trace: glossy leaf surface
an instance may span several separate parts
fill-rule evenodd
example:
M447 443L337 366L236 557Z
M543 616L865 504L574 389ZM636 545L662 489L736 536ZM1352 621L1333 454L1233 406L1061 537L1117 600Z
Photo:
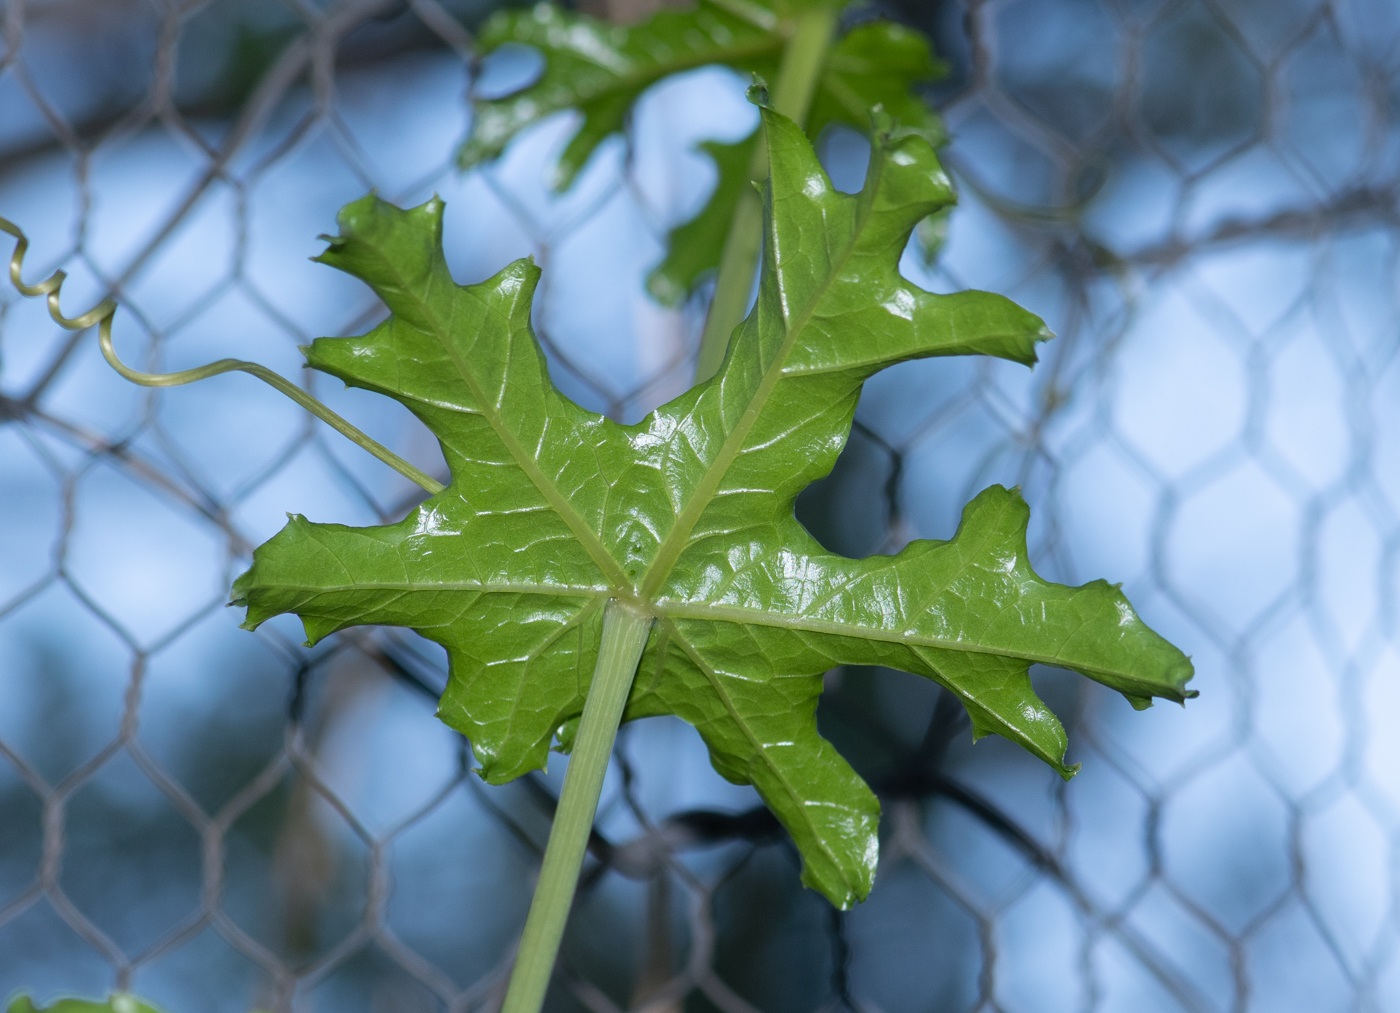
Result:
M897 262L914 224L949 202L952 194L930 143L920 135L879 133L862 193L835 192L799 127L765 109L772 172L765 186L765 256L757 305L735 334L720 373L629 427L579 408L554 389L529 321L538 268L520 260L481 285L457 286L441 254L441 203L402 211L371 196L346 208L322 261L360 277L380 294L393 316L363 337L316 340L307 357L312 366L401 401L438 435L452 482L396 524L361 529L295 518L255 554L253 567L234 585L251 627L281 612L301 615L310 642L357 623L407 626L446 647L452 671L439 716L470 739L483 776L497 784L544 765L552 741L567 739L588 692L607 598L631 599L657 616L627 706L626 719L675 713L699 730L721 775L754 786L788 829L804 857L804 881L844 907L868 893L876 864L878 803L866 785L816 730L815 711L824 671L841 664L890 666L932 678L963 700L979 736L993 731L1018 743L1067 776L1064 730L1032 690L1027 669L1036 662L1077 670L1141 703L1154 696L1183 700L1190 661L1141 622L1120 592L1101 580L1074 589L1040 580L1026 558L1027 507L1017 491L993 486L970 502L951 541L915 540L897 555L850 559L826 552L794 518L794 497L832 467L847 438L863 381L888 365L918 357L987 353L1031 365L1043 322L1000 296L977 292L933 296L900 277Z

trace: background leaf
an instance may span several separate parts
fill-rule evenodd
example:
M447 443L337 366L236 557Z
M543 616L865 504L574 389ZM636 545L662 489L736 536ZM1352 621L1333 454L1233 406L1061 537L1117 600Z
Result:
M919 134L937 149L947 140L941 118L911 90L915 84L942 78L947 68L933 57L926 39L919 33L891 21L874 21L858 25L834 44L816 89L806 125L807 134L815 143L824 129L837 124L870 134L872 110L878 106L899 122L901 128ZM758 132L735 144L704 143L699 147L715 161L718 181L708 201L694 218L669 231L666 256L648 278L648 290L663 304L674 305L685 299L708 272L717 269L734 211L744 187L750 184L749 172ZM921 227L920 239L927 256L936 253L937 247L928 241L936 233Z
M797 493L831 469L848 435L862 383L889 364L927 356L987 354L1030 364L1047 332L1039 318L988 292L931 295L901 277L897 262L915 223L949 203L953 194L928 138L882 124L861 194L834 190L800 127L765 109L772 175L765 188L765 257L758 303L734 337L721 373L629 427L584 410L554 390L529 321L538 268L519 260L479 286L456 286L441 255L441 202L402 212L372 196L347 207L323 261L362 278L383 298L393 317L362 337L315 341L307 358L312 366L401 401L438 435L453 481L397 524L363 529L293 520L255 554L253 567L234 585L251 627L282 611L301 615L310 641L351 625L375 623L410 627L447 648L452 672L439 715L471 740L484 777L496 784L544 765L551 741L580 713L597 653L603 603L612 596L636 601L657 616L625 716L676 714L698 728L721 775L754 786L792 835L804 858L804 881L844 908L869 892L877 856L877 804L872 792L816 730L815 709L825 670L844 664L893 666L933 679L962 699L977 735L995 732L1017 742L1067 776L1064 730L1030 687L1031 663L1065 666L1116 689L1139 704L1154 695L1183 701L1191 663L1140 621L1120 591L1100 580L1075 589L1040 580L1026 556L1027 509L1018 492L994 486L973 499L951 541L917 540L895 555L850 560L825 551L793 516Z
M501 10L484 25L478 39L479 52L485 55L510 42L539 48L546 61L541 79L519 92L497 99L478 99L474 104L471 132L458 153L459 164L466 169L499 155L516 133L564 109L579 109L583 123L560 156L555 179L556 188L568 187L601 141L623 127L627 114L642 92L665 76L705 65L721 64L745 71L773 74L785 40L773 30L778 15L756 3L738 6L701 0L692 11L662 10L640 25L624 27L541 2L528 10ZM734 10L752 10L753 17L738 16Z
M784 12L762 6L735 8L702 0L693 10L659 12L638 26L622 27L543 3L525 11L501 11L484 26L479 43L484 54L510 42L536 47L545 59L545 69L539 81L509 96L475 101L472 131L459 152L459 164L466 169L499 155L516 133L566 108L579 110L583 121L560 156L554 181L557 188L568 187L604 138L623 128L630 110L643 91L666 76L711 63L772 78L776 73L785 39L777 24ZM947 138L940 118L913 89L916 85L941 78L947 72L921 33L889 20L873 20L856 25L831 47L818 82L805 128L814 142L825 128L838 124L869 134L871 109L879 105L906 129L922 135L937 149ZM648 278L648 289L659 301L672 306L687 297L702 277L717 267L736 204L749 179L757 133L734 143L706 142L699 147L714 160L717 171L716 189L696 216L669 232L666 257ZM746 19L734 11L752 10Z

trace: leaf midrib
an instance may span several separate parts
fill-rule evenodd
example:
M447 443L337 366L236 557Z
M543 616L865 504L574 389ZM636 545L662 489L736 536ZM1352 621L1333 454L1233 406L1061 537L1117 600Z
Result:
M884 154L877 146L871 155L872 164L867 178L874 180L857 197L857 213L851 237L809 299L793 318L783 341L738 422L728 436L710 467L697 485L689 502L660 548L648 571L640 591L642 598L650 600L665 582L678 559L688 545L695 525L714 498L720 484L738 455L744 448L744 442L777 383L786 377L784 367L794 345L843 269L861 239L877 194L884 181L875 160ZM722 371L713 382L721 388L725 375Z
M754 608L689 601L672 601L663 599L655 603L657 614L665 617L729 622L744 625L755 625L798 631L829 634L899 644L1005 657L1066 668L1066 661L1057 655L1031 653L1025 650L988 647L969 641L895 631L853 623L793 616L789 614ZM1074 670L1087 673L1091 671L1117 678L1137 678L1118 670L1075 665Z
M997 656L1062 667L1066 664L1061 656L989 647L967 641L898 632L846 622L799 617L761 609L662 599L651 603L658 618L726 622L849 637L915 647L923 647ZM485 593L537 593L573 598L603 598L611 595L614 589L519 583L403 581L325 585L276 584L279 591L302 591L317 594L382 590L436 592L447 590L478 591ZM1118 670L1075 665L1076 671L1138 681L1139 677Z
M423 318L432 321L432 337L450 358L458 375L472 392L480 407L480 414L485 418L510 454L555 511L566 523L610 584L617 590L628 589L631 585L621 567L592 530L576 512L572 504L542 472L536 459L520 445L513 430L506 425L494 400L488 399L473 375L466 367L429 300L418 296L396 269L393 260L381 254L381 259L392 273L400 279L399 291L419 305ZM446 281L457 292L461 292L448 273ZM495 308L477 299L489 315ZM445 265L439 260L438 266L446 273ZM509 372L510 365L508 353L505 368ZM440 280L434 270L432 280Z

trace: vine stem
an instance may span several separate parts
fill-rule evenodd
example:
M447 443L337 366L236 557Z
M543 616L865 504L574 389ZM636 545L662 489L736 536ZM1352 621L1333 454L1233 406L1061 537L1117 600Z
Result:
M715 289L699 347L695 380L700 383L715 375L724 359L732 332L746 313L762 246L762 201L755 188L746 186L739 196L722 255ZM772 99L774 109L800 124L804 122L840 15L837 7L823 4L801 14L787 43ZM768 176L767 146L760 129L750 168L750 179L757 184Z
M540 1013L572 903L618 727L654 617L633 604L614 598L605 607L599 652L537 882L501 1013Z
M104 358L117 373L132 383L148 387L168 387L184 385L228 372L240 371L258 378L283 394L369 453L433 495L444 490L444 485L393 453L296 385L268 368L256 363L228 358L190 369L171 373L146 373L129 368L116 354L111 335L111 318L110 314L99 323L99 347Z

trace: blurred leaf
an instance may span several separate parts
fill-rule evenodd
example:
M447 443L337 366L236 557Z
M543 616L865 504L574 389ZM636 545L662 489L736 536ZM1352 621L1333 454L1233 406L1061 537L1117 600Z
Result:
M298 32L296 25L261 28L253 24L239 23L222 75L215 87L217 98L230 108L241 108Z
M701 0L693 11L663 10L641 24L625 28L541 2L528 10L499 11L483 27L478 38L479 51L485 55L510 42L536 47L545 57L545 70L537 83L506 97L475 101L470 135L459 152L459 164L466 169L498 155L518 132L561 110L578 109L584 120L561 156L554 184L567 188L600 142L621 128L634 102L646 88L668 75L706 65L719 64L770 75L776 72L784 41L772 9L757 3L733 4ZM751 9L751 16L734 13Z
M203 114L228 115L237 112L250 98L267 73L305 27L297 19L285 20L274 13L260 17L250 11L214 39L182 47L180 53L185 72L201 77L214 66L218 70L195 90L186 106Z
M76 999L61 999L46 1007L36 1007L28 996L21 995L10 1003L7 1013L162 1013L159 1009L127 993L118 993L101 1002Z
M541 3L527 11L499 11L483 29L479 48L486 54L509 42L534 46L545 56L545 70L539 81L509 96L475 102L472 131L458 155L465 169L499 155L518 132L563 109L579 109L583 122L560 157L554 185L567 188L604 138L620 130L641 92L665 76L711 63L774 77L785 41L781 11L769 5L701 2L689 11L661 11L637 26L624 27ZM936 149L947 140L940 117L911 90L915 84L940 78L947 72L921 33L892 21L878 20L858 24L835 43L827 55L805 127L814 141L827 126L844 125L869 134L871 110L879 105L905 129L923 135ZM749 179L757 132L735 143L706 142L700 147L716 161L717 187L698 215L669 233L667 256L648 278L648 289L661 302L673 306L686 298L706 273L717 268L736 205Z
M920 222L915 230L921 255L926 266L931 266L937 259L947 241L951 207L927 217Z
M892 21L878 20L859 24L844 35L830 50L805 127L814 140L823 128L836 122L869 132L871 110L878 105L904 130L920 134L936 148L947 141L942 121L929 105L912 91L914 85L941 79L947 72L945 65L933 57L927 38L915 30Z
M940 117L910 90L914 84L943 76L944 66L933 58L924 36L893 22L877 21L860 24L838 41L829 54L806 125L808 136L815 141L826 126L843 125L869 134L872 110L881 106L904 130L922 135L937 149L947 140ZM662 304L675 305L687 298L706 273L719 267L725 239L743 188L750 184L750 168L758 131L735 144L704 143L699 147L715 161L718 172L716 186L706 204L694 218L671 230L667 240L667 255L648 278L648 289ZM924 243L926 231L922 225L918 232L928 260L934 257Z
M663 304L676 305L685 300L706 272L717 269L734 213L744 187L751 185L750 172L758 130L753 135L734 143L704 141L698 147L714 161L717 171L716 186L709 199L695 217L668 232L666 258L648 275L647 286L652 295Z
M624 127L625 119L641 92L666 76L707 65L723 65L773 78L786 40L782 12L767 3L702 0L691 11L663 10L642 23L627 28L541 2L528 10L498 11L483 28L477 44L483 56L510 42L538 48L545 60L545 70L537 82L507 96L475 101L471 133L459 152L459 163L466 169L499 155L518 132L562 110L578 109L583 123L561 156L555 183L560 188L568 187L600 142ZM878 104L908 128L924 134L937 147L945 138L938 116L910 90L912 85L942 77L946 68L933 58L924 35L897 23L879 20L857 25L832 47L818 85L807 124L811 138L833 122L868 130L870 109Z
M1154 696L1183 700L1190 661L1141 622L1120 591L1100 580L1076 589L1045 582L1031 570L1026 551L1027 506L1017 491L992 486L969 503L952 541L914 541L897 555L850 559L826 552L794 517L795 496L831 469L846 440L864 380L893 363L932 355L989 354L1031 365L1046 331L1039 318L987 292L931 295L901 278L897 262L915 223L949 203L951 191L928 138L879 124L865 189L855 196L834 191L801 128L765 109L772 175L765 187L766 256L757 306L736 332L721 373L629 427L581 409L555 391L529 321L538 268L522 259L478 286L456 286L441 252L442 203L403 211L370 196L341 211L341 232L320 260L364 279L386 302L392 318L362 337L317 340L308 350L309 365L402 402L438 436L453 482L396 524L365 528L311 523L299 515L263 547L233 589L251 628L279 613L298 613L311 643L349 625L407 626L447 648L452 674L438 714L470 739L485 778L497 784L541 766L583 707L598 648L604 603L614 597L638 603L657 617L630 696L626 718L676 714L699 729L717 770L732 782L753 784L793 837L804 858L804 881L841 907L867 895L877 860L877 802L866 784L816 731L815 710L824 671L842 664L888 665L935 679L964 702L976 734L1001 733L1067 776L1064 729L1033 691L1027 671L1033 662L1069 667L1142 702Z

